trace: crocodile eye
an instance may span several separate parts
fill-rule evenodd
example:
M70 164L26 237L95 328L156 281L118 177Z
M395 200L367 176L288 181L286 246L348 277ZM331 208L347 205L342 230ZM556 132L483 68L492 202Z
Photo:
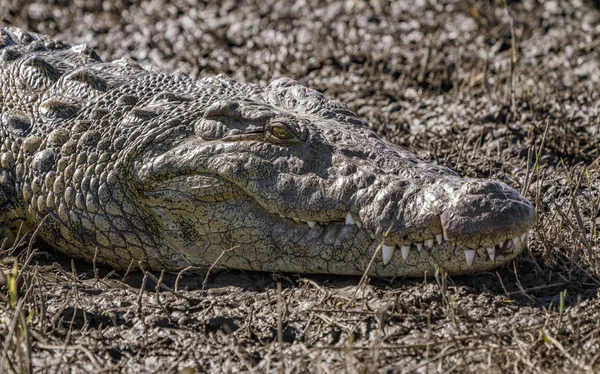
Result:
M298 135L295 130L283 122L277 121L272 121L266 125L265 132L266 135L265 140L269 141L275 144L282 145L289 145L296 144L303 141Z
M285 139L288 137L289 133L288 129L284 125L280 124L275 124L271 126L271 132L276 138L281 139Z

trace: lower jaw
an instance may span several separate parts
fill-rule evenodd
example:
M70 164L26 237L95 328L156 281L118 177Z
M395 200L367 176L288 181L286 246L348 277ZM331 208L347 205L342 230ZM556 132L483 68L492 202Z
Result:
M258 212L249 209L236 215L238 219L232 221L229 215L221 218L212 216L209 222L202 221L203 215L194 222L198 227L197 238L191 243L175 243L173 247L179 249L191 265L210 266L259 271L323 274L362 275L367 271L372 276L389 278L398 277L422 277L426 273L431 275L439 268L451 275L457 275L487 271L509 262L521 252L527 243L527 239L496 249L492 259L485 247L473 251L471 264L467 262L467 255L464 248L459 248L442 238L430 239L422 243L413 243L408 250L397 245L391 254L388 247L385 264L383 259L386 251L381 245L381 238L373 237L367 230L340 222L312 226L296 223L292 220L283 221L272 214L270 221L253 220L254 216L264 216L262 209ZM228 229L208 235L199 229L211 224L218 224ZM253 207L246 204L242 207Z
M504 248L497 248L492 259L487 248L480 248L473 250L471 264L467 262L465 250L448 242L428 248L423 247L420 251L413 247L404 260L400 247L396 250L387 264L383 263L381 243L374 241L369 244L362 240L348 247L332 245L327 245L311 250L290 242L286 247L273 248L270 256L263 252L269 258L253 259L247 258L254 248L241 246L234 249L223 258L219 265L227 267L248 270L315 274L362 275L366 272L371 276L386 278L402 277L416 277L433 276L436 271L443 271L450 275L458 275L485 272L508 263L520 254L526 245L526 241L511 245Z

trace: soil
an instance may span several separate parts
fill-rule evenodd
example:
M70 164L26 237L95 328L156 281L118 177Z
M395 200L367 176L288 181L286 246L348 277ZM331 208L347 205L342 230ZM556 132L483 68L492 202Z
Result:
M539 218L525 253L512 263L493 272L453 278L440 274L423 279L366 280L351 277L223 271L210 273L158 274L137 269L126 274L67 259L47 248L26 245L18 255L18 284L4 282L0 287L0 338L3 344L0 370L10 372L323 372L600 372L600 260L600 2L596 1L454 1L450 0L386 1L239 1L205 2L194 0L105 1L97 0L0 0L0 25L11 25L94 47L105 61L126 56L169 72L180 70L194 78L224 73L242 81L265 83L280 76L288 76L347 104L381 136L469 177L493 177L514 186L535 203ZM4 273L13 272L10 258L4 259Z

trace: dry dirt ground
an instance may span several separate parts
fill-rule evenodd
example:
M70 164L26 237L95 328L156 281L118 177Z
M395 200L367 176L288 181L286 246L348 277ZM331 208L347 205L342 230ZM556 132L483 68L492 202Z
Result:
M346 103L372 126L380 135L469 177L495 177L524 192L536 205L539 217L527 251L514 262L493 272L453 278L441 276L412 280L370 280L362 286L355 277L255 273L234 271L211 274L205 281L202 274L153 274L136 271L125 274L67 259L41 245L25 246L18 253L18 281L0 286L1 371L14 372L317 372L600 372L600 130L600 3L596 1L462 1L458 0L378 1L241 1L205 2L194 0L107 1L95 0L0 0L0 22L94 46L105 61L127 56L170 72L180 70L194 77L223 73L240 80L264 83L286 75ZM13 268L5 252L5 273Z

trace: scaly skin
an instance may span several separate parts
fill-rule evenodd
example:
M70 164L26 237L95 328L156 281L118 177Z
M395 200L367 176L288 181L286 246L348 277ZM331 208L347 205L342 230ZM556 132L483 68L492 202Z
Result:
M143 260L152 269L176 270L190 265L209 266L219 258L218 266L254 270L310 273L363 274L380 242L386 244L377 253L369 273L382 277L418 276L439 266L452 274L489 270L510 261L524 248L528 231L537 217L532 204L506 185L497 181L461 178L448 168L425 162L408 151L382 140L343 105L288 79L277 79L265 87L237 82L221 76L195 81L184 75L152 72L127 59L104 64L92 50L13 29L5 29L0 36L0 133L1 145L0 219L8 237L21 225L33 230L43 221L38 236L63 253L90 261L96 253L98 262L122 269Z

